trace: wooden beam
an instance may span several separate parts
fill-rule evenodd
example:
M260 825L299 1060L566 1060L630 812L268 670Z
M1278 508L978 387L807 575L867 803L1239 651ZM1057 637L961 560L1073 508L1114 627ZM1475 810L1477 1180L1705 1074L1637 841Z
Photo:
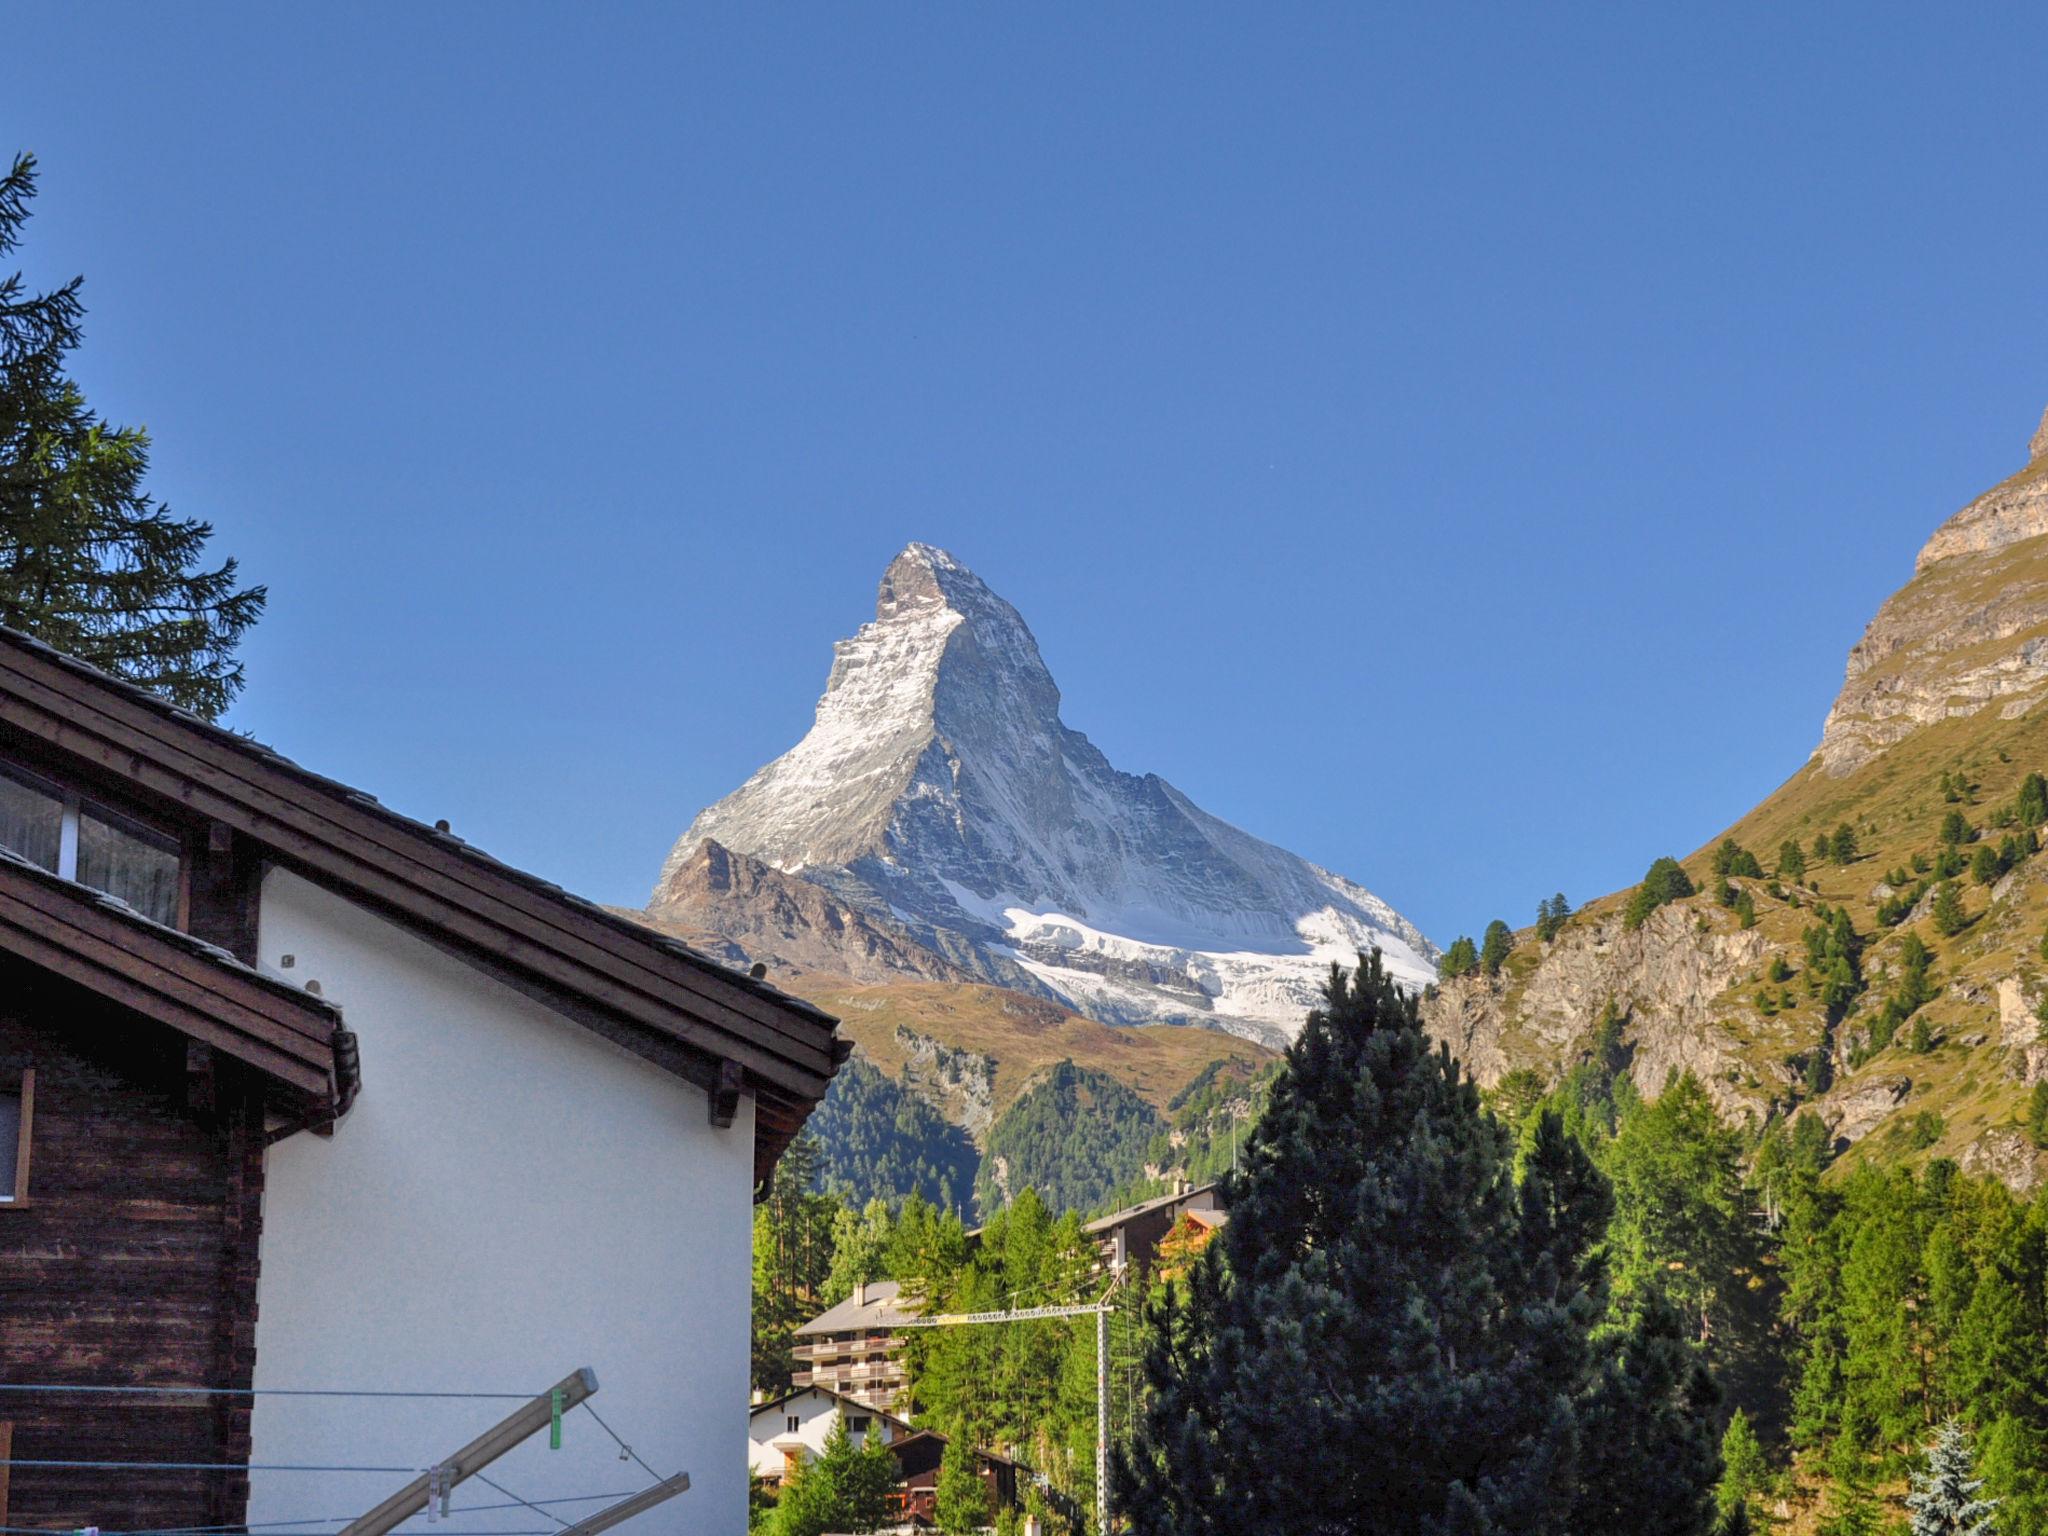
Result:
M571 1374L551 1390L537 1396L450 1457L444 1459L365 1514L346 1525L337 1536L384 1536L408 1519L426 1510L431 1498L445 1494L554 1421L556 1414L573 1408L595 1393L599 1386L594 1373L587 1366Z
M186 1098L188 1106L197 1111L210 1112L217 1106L216 1085L215 1054L211 1047L199 1041L188 1038L186 1042Z
M564 1529L558 1536L595 1536L687 1490L691 1486L688 1473L679 1473Z
M713 1127L722 1129L731 1127L735 1120L744 1080L744 1069L739 1062L728 1059L720 1062L716 1084L709 1095L709 1120Z
M19 1097L20 1101L15 1170L12 1205L18 1209L30 1203L30 1167L34 1105L35 1071L27 1068L21 1075Z

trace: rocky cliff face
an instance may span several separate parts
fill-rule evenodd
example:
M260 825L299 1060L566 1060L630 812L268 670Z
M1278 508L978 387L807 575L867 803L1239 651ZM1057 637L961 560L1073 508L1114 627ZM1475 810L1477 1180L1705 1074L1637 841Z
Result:
M1610 1001L1626 1015L1631 1077L1645 1097L1655 1097L1671 1073L1692 1070L1725 1113L1761 1113L1792 1076L1781 1060L1760 1077L1743 1042L1726 1027L1726 994L1758 969L1767 951L1763 933L1739 928L1726 914L1707 915L1687 906L1666 906L1633 931L1625 929L1618 908L1582 916L1540 951L1532 946L1498 978L1478 973L1445 983L1423 1002L1424 1021L1433 1037L1446 1041L1478 1082L1489 1087L1515 1067L1535 1067L1552 1077L1568 1063Z
M1122 774L1059 716L1060 694L1021 615L944 551L913 543L891 563L880 584L874 621L840 644L813 726L802 742L693 820L664 865L649 911L675 923L795 947L796 912L813 956L836 944L866 966L934 977L930 955L959 971L1054 997L1105 1023L1203 1023L1264 1040L1288 1036L1315 1000L1329 963L1377 946L1398 978L1420 987L1432 974L1436 951L1414 926L1368 890L1209 816L1159 776ZM751 896L719 871L744 855Z
M1940 526L1917 557L1914 579L1885 603L1849 656L1845 685L1825 722L1819 755L1828 772L1845 775L1925 725L1997 704L2010 716L2026 711L2048 691L2048 503L2048 416L2030 444L2030 462L2023 470L1982 495Z

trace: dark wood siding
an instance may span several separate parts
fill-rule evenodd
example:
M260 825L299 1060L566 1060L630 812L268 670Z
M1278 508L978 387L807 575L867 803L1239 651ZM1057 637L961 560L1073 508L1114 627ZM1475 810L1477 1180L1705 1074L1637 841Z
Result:
M0 964L0 1081L33 1068L36 1098L27 1206L0 1209L0 1379L8 1383L247 1387L253 1368L254 1297L261 1188L261 1111L253 1080L234 1062L217 1062L207 1109L192 1107L185 1039L35 970ZM7 1394L0 1415L12 1422L15 1459L215 1463L247 1456L247 1399ZM52 1528L205 1525L238 1522L246 1508L246 1475L218 1472L69 1470L15 1466L10 1482L6 1525Z

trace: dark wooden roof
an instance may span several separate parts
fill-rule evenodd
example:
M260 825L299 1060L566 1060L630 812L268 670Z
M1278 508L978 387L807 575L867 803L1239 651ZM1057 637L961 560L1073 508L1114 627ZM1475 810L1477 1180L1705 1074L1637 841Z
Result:
M12 955L243 1062L302 1098L311 1118L331 1118L347 1102L355 1058L338 1009L319 998L259 973L223 951L151 921L118 902L0 851L0 954Z
M817 1008L481 852L451 834L396 814L363 792L312 773L260 744L209 723L18 633L0 627L0 725L114 778L140 795L167 801L249 837L279 862L370 905L644 1057L718 1094L738 1083L757 1097L756 1173L763 1178L823 1094L851 1044L836 1038L836 1020Z

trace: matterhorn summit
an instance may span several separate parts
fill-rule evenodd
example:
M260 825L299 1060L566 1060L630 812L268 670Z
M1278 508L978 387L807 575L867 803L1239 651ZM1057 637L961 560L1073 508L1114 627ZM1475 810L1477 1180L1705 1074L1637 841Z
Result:
M875 619L839 645L811 730L795 747L698 815L668 857L649 910L714 935L738 955L878 980L890 975L993 982L1052 998L1105 1023L1198 1023L1269 1041L1294 1035L1331 965L1377 946L1397 979L1418 988L1432 977L1435 949L1414 926L1368 890L1209 816L1159 776L1124 774L1059 717L1060 694L1021 615L946 551L914 542L893 560L880 582Z

